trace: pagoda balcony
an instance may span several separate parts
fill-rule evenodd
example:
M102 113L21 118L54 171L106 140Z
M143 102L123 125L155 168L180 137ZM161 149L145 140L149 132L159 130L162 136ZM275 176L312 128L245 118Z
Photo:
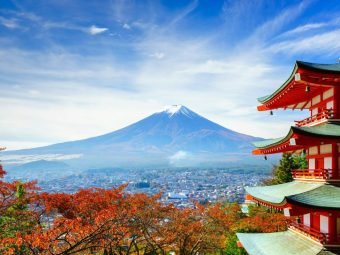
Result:
M331 109L324 109L324 110L320 112L315 115L311 116L299 121L295 121L296 125L297 126L299 127L308 125L312 123L319 123L327 120L333 118L334 114L333 110Z
M327 180L332 178L332 174L333 170L331 169L294 169L296 170L292 170L292 174L293 178L297 180L300 179L312 179L323 180Z
M340 235L334 234L333 235L328 233L322 233L318 230L300 223L296 222L297 221L290 219L292 220L288 220L288 222L289 228L294 230L310 238L319 242L324 245L340 245Z

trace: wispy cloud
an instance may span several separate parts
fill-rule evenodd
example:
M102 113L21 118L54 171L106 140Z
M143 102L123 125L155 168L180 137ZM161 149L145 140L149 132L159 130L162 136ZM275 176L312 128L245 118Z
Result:
M20 27L19 26L18 21L15 19L7 19L3 17L0 16L0 24L6 27L6 28L13 29Z
M103 33L109 30L107 29L109 28L99 27L98 27L94 25L93 25L89 27L88 30L88 31L91 35L95 35Z
M91 35L95 35L103 33L109 30L105 27L99 27L95 25L87 26L76 24L69 21L57 21L51 20L47 17L43 17L31 12L19 11L13 11L13 15L15 18L8 19L0 16L0 24L8 28L14 29L15 28L23 28L28 29L33 27L32 24L37 27L46 30L56 29L73 30L82 32L87 33Z
M338 53L340 48L340 29L338 29L328 32L322 32L315 35L311 35L308 37L300 38L296 38L288 40L283 41L275 44L269 47L268 50L276 53L280 52L284 52L291 55L301 53L313 53L317 52L319 54L323 53L331 56Z
M150 54L150 58L151 57L158 59L163 59L165 56L166 55L162 52L156 52L152 54Z
M125 23L123 24L123 28L128 30L132 28L131 27L129 24Z
M1 161L5 162L4 163L9 165L14 164L23 164L35 161L44 160L50 161L67 160L79 158L83 156L82 154L42 154L38 155L7 155L1 156Z
M169 163L174 166L182 166L188 163L189 160L193 160L192 156L189 152L180 150L181 151L176 152L176 153L169 157Z
M300 15L301 15L308 5L308 1L303 1L296 5L292 6L282 10L279 14L273 17L255 29L255 30L252 34L247 40L251 45L256 41L257 44L267 42L265 41L269 39L275 35L282 32L282 31L287 25L293 21Z
M171 21L169 25L172 26L173 26L178 23L197 8L199 1L197 0L193 0L192 2L183 9L176 15L175 16Z
M302 33L312 30L318 29L327 26L327 23L323 22L321 23L311 23L300 26L297 27L284 33L282 36L291 36Z

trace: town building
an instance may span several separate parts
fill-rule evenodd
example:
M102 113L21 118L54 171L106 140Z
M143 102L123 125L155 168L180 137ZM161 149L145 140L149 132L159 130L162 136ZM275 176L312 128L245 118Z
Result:
M340 248L340 64L316 64L297 61L291 75L285 83L270 95L259 99L258 111L272 111L278 109L309 110L309 116L302 120L295 121L295 125L290 128L286 136L276 139L266 140L254 143L256 148L252 153L256 155L265 155L284 152L305 153L308 163L308 169L291 169L294 181L283 184L261 187L249 187L245 190L255 203L262 205L277 211L282 211L287 218L289 226L287 231L272 233L237 233L238 237L242 245L250 255L283 254L287 255L292 254L308 255L319 254L340 254Z

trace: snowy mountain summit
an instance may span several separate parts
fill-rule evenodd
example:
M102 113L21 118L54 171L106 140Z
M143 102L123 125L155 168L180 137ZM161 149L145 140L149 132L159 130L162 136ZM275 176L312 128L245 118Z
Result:
M182 114L190 118L194 117L195 113L186 107L180 104L176 104L166 108L163 112L167 113L168 114L170 118L177 114Z

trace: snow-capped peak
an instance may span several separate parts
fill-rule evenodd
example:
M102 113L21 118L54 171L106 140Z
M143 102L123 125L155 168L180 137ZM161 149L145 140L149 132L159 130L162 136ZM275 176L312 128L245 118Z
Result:
M184 107L183 106L179 104L180 105L173 105L171 106L166 108L165 111L166 112L173 115L174 114L180 111L182 111L180 110Z
M175 115L180 113L186 115L188 117L192 117L193 114L189 109L182 105L178 104L167 107L162 111L166 113L171 117Z

